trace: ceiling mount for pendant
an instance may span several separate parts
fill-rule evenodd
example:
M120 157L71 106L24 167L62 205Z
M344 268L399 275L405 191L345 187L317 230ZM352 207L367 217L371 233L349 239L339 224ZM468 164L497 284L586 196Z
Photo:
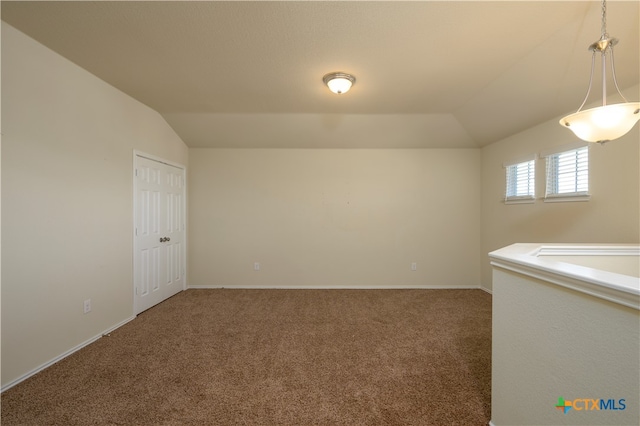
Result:
M561 119L560 124L571 130L582 140L601 143L619 138L629 132L640 118L640 102L628 102L620 90L616 78L613 51L613 47L618 43L618 39L610 37L606 30L606 0L602 0L602 22L600 39L589 46L589 50L592 51L592 61L589 85L586 96L577 112ZM595 57L597 52L601 53L602 77L602 106L582 111L591 91L595 64ZM607 56L610 56L612 80L618 93L625 103L607 105L607 93L606 66Z

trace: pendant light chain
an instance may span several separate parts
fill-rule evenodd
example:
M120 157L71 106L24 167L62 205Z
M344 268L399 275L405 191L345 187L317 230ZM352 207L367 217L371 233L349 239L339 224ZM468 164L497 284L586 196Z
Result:
M601 39L605 39L609 37L608 36L606 29L606 0L602 0L602 6L601 8L602 12L601 35Z

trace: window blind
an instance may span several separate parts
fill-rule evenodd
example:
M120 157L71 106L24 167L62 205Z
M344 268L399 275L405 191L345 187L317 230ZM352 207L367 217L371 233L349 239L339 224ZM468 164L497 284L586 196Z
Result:
M506 193L505 202L530 201L535 199L535 160L528 161L506 166Z
M589 185L589 174L588 147L585 146L580 148L554 154L548 156L546 166L546 193L545 198L554 197L562 197L581 196L588 195Z

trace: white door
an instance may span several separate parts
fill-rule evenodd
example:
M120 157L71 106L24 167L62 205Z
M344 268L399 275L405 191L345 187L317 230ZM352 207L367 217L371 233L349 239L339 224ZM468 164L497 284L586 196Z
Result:
M184 169L137 155L135 155L135 187L134 260L134 309L136 315L184 289L185 283L185 188Z

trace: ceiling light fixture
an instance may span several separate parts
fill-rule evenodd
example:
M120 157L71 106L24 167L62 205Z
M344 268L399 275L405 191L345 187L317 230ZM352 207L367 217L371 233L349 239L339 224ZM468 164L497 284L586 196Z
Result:
M339 94L343 94L350 90L350 89L355 82L355 77L349 74L341 72L335 72L327 74L323 77L323 81L333 93Z
M640 118L640 102L629 102L621 93L616 80L615 67L612 47L618 43L618 39L610 37L606 30L606 0L602 0L602 15L601 38L588 47L593 52L589 87L585 98L577 112L561 119L560 124L571 130L582 140L601 143L616 139L628 133ZM594 72L596 51L601 53L602 76L602 106L582 111L582 108L585 104L590 94ZM608 52L610 53L612 77L615 86L624 103L607 105L606 80L606 61Z

